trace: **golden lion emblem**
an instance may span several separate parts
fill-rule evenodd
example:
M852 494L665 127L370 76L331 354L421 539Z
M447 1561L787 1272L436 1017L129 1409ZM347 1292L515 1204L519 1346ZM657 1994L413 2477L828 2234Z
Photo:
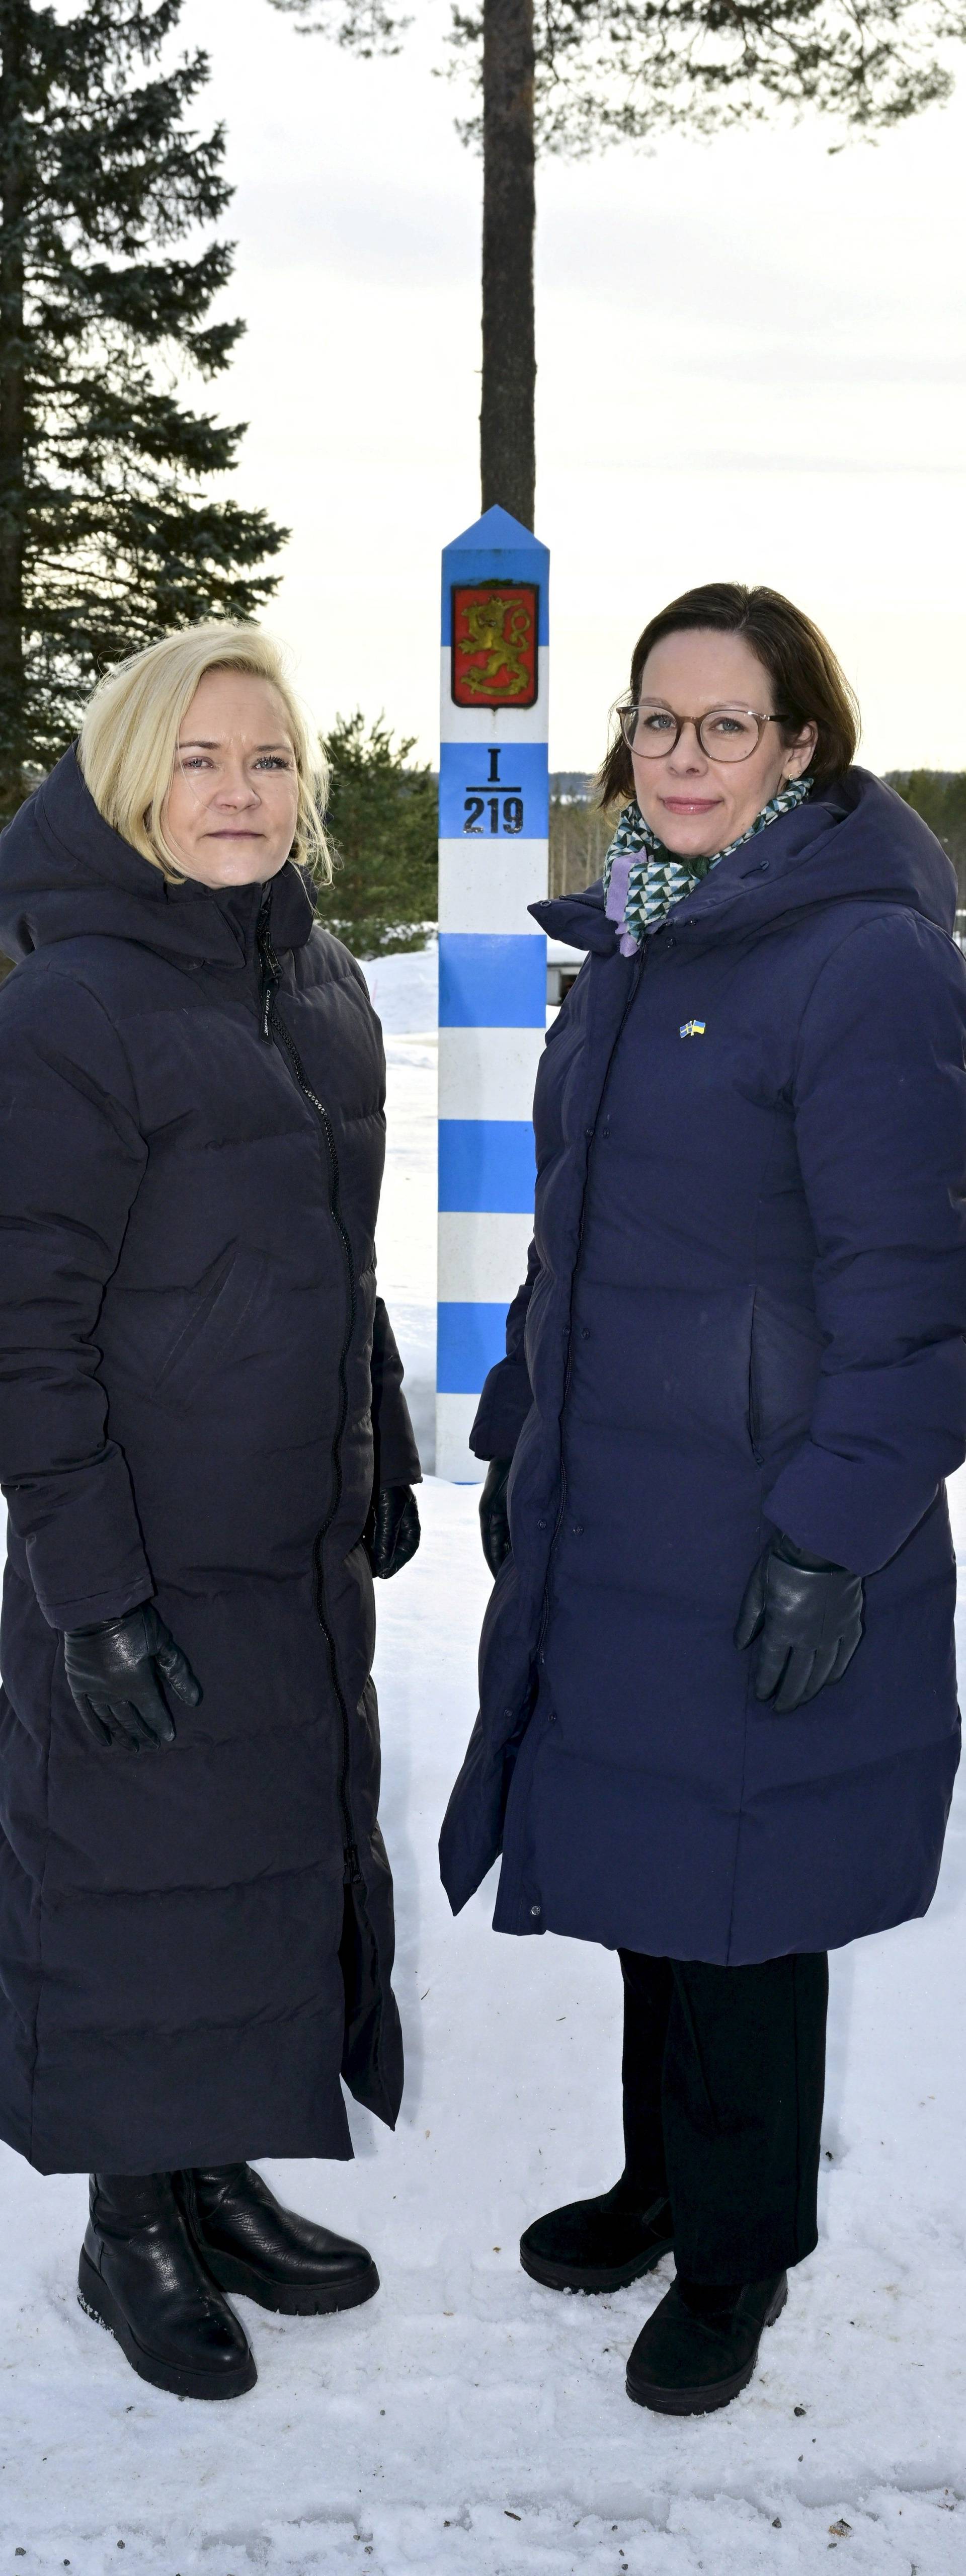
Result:
M486 659L471 666L465 662L460 679L466 691L480 697L492 693L499 681L503 697L526 695L531 685L531 667L526 657L532 630L532 610L517 597L492 591L466 601L463 614L463 632L458 639L461 657L480 653Z

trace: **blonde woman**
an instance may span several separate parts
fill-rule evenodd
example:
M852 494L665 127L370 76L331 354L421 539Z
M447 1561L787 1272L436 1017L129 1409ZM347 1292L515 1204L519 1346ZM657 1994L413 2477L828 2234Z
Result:
M18 962L0 997L0 1474L10 1507L0 1694L0 2133L41 2171L91 2171L90 2221L80 2260L80 2297L147 2381L181 2395L227 2399L253 2386L256 2364L226 2290L296 2314L355 2306L379 2287L368 2252L283 2209L246 2159L351 2155L341 2082L392 2125L402 2090L390 1875L379 1829L372 1574L390 1575L416 1551L418 1462L389 1321L375 1291L373 1238L384 1152L384 1066L379 1026L354 960L314 919L311 873L325 872L322 770L275 645L256 628L209 625L169 637L107 677L91 701L78 743L23 808L0 841L0 942Z

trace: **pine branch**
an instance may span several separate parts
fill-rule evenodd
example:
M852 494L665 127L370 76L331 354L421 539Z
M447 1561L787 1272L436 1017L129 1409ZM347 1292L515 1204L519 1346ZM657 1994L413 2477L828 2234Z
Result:
M542 150L582 156L610 141L647 142L659 133L683 128L704 136L781 111L796 120L809 110L831 117L842 128L881 132L951 95L953 76L941 49L966 38L964 0L536 0L537 134ZM412 19L379 0L270 0L270 5L295 19L301 33L318 32L365 57L396 51ZM448 45L450 71L467 69L477 91L482 81L483 10L453 0ZM458 127L465 140L480 141L482 120L478 111Z
M270 0L270 5L295 19L298 33L322 32L343 47L371 60L375 55L396 54L401 50L399 40L413 22L412 16L385 5L385 0Z
M966 37L966 11L961 0L744 0L561 0L536 0L537 133L540 150L580 158L612 142L648 143L662 133L681 129L704 137L778 113L797 121L808 111L827 116L840 131L882 132L949 96L954 82L941 48ZM482 13L454 5L449 40L454 66L466 63L476 84L480 79ZM465 140L479 137L479 115L461 124Z

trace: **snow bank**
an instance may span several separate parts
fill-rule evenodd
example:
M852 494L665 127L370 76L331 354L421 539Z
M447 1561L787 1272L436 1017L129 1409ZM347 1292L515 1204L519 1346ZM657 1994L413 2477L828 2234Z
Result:
M394 954L374 960L361 961L373 1005L378 1013L386 1037L426 1031L435 1039L437 1024L437 944L435 935L424 950Z

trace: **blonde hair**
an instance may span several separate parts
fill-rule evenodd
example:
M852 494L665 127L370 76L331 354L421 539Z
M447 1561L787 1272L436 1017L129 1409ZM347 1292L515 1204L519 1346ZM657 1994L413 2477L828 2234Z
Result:
M182 876L177 857L165 838L162 817L175 766L180 728L201 680L212 669L237 669L268 681L282 699L295 757L299 801L292 857L309 867L316 883L329 883L333 870L322 822L329 782L328 763L292 689L282 648L277 641L255 625L211 621L176 632L118 665L99 682L85 712L77 748L82 773L99 812L114 830L169 879Z

